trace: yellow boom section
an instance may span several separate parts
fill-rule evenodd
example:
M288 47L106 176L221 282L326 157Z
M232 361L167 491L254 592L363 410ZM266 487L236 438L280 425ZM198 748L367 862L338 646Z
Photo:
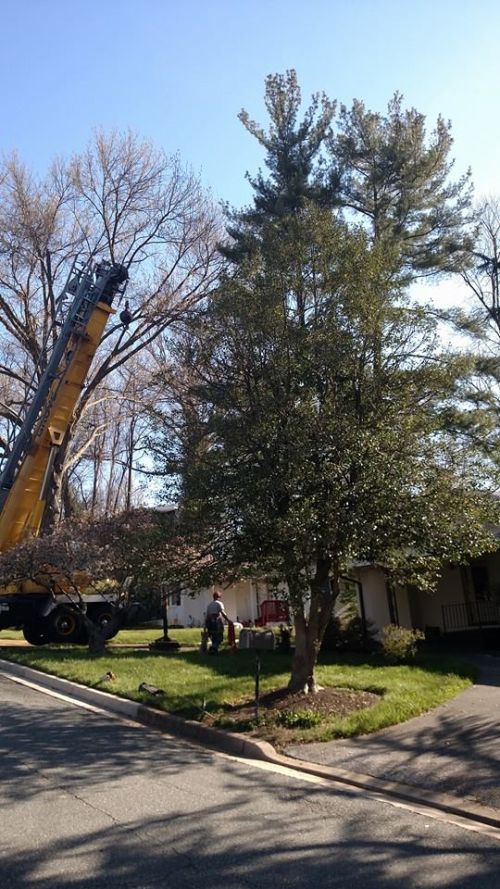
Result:
M69 341L64 367L60 376L52 385L40 426L36 431L30 451L24 460L12 486L0 516L0 552L10 548L29 534L37 535L41 525L45 504L46 482L51 470L53 457L56 448L61 445L72 420L73 414L91 364L102 337L107 320L114 311L110 306L99 301L93 310L83 335L73 335Z

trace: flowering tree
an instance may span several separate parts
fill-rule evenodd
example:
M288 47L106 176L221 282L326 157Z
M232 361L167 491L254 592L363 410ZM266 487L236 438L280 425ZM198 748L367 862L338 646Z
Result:
M70 521L61 523L56 529L39 538L29 538L14 548L0 555L0 585L22 588L30 581L41 592L53 597L60 607L76 612L88 636L90 649L93 653L102 651L106 640L121 624L126 612L130 590L139 578L143 583L158 584L168 576L168 554L166 545L172 526L172 515L145 510L121 514L116 517L95 522L85 521ZM111 620L101 627L87 617L84 596L90 593L102 595L103 602L112 602Z

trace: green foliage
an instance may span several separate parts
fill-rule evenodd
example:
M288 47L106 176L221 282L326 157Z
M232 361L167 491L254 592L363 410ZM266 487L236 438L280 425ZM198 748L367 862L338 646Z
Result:
M363 623L358 614L351 615L344 618L333 615L327 626L322 643L322 651L332 652L337 651L364 651L372 649L374 645L375 626L372 621L368 621L365 629Z
M248 178L254 190L254 205L232 214L229 232L235 242L226 255L239 260L255 248L262 227L271 222L283 223L287 217L303 210L307 203L344 212L346 217L365 227L373 240L382 242L397 257L397 266L411 277L465 270L470 264L474 216L471 207L472 186L470 171L455 182L449 180L453 164L450 153L453 142L450 125L440 115L432 132L427 132L425 116L414 108L404 109L401 95L396 93L390 101L385 114L368 110L362 101L355 99L350 109L342 105L334 128L336 104L323 93L315 94L300 121L301 94L296 71L266 77L265 104L270 121L267 130L242 110L239 117L244 126L266 151L267 178L262 171Z
M323 717L321 713L310 710L293 710L291 711L281 711L276 719L278 723L288 728L310 728L319 724L323 721Z
M382 630L381 644L384 658L391 663L402 663L414 660L417 654L419 642L424 641L424 634L418 630L412 630L394 625L387 625Z
M396 578L431 589L437 580L443 559L458 562L495 544L484 523L495 515L495 505L487 498L485 471L475 456L448 435L439 409L451 396L461 361L439 351L432 321L407 301L397 285L386 283L393 261L377 246L370 249L365 235L335 222L327 212L309 208L296 217L292 232L263 229L261 249L224 279L213 299L193 318L188 338L179 345L179 366L190 367L175 414L174 437L171 418L164 441L167 470L180 479L183 505L181 522L186 542L184 555L176 548L180 575L195 587L257 571L287 582L296 606L310 593L318 561L341 566L353 557L386 563Z
M330 140L331 161L340 181L339 204L365 219L374 238L392 246L397 252L401 266L411 274L426 275L461 270L467 263L472 241L470 224L473 217L470 209L472 188L470 171L456 182L450 182L449 177L453 163L450 157L452 141L450 124L439 117L434 132L427 136L425 116L413 108L404 110L401 95L396 93L390 101L385 115L367 110L362 101L355 99L351 109L341 105L338 134Z
M181 499L184 546L175 555L179 579L196 588L217 580L259 574L286 584L295 619L297 664L307 665L297 684L309 683L320 641L338 590L337 579L353 557L385 564L395 580L433 589L443 560L458 562L496 545L487 525L498 513L488 496L488 467L482 466L470 441L455 436L448 421L459 383L471 370L468 360L440 349L435 317L409 300L404 288L416 274L435 274L461 266L466 247L469 200L468 177L449 183L451 135L441 118L434 134L427 137L423 115L405 109L396 95L385 116L368 112L360 101L341 111L338 135L332 133L334 103L317 95L300 122L300 92L294 71L266 81L266 105L270 120L268 131L242 113L242 122L266 150L267 179L261 172L253 178L254 206L232 216L233 247L219 286L191 318L177 347L175 397L154 446Z
M500 264L498 259L500 247L500 203L498 198L489 198L477 207L477 229L474 245L470 252L470 261L462 276L468 288L470 302L459 309L453 309L443 312L443 318L458 332L471 354L471 372L459 388L455 405L449 408L449 423L456 433L473 442L477 448L483 452L483 460L497 473L500 466L500 401L499 396L500 364Z
M329 100L324 93L314 95L302 119L298 119L301 106L301 93L295 70L290 70L283 74L268 75L265 85L265 105L271 122L267 132L242 109L238 117L250 134L254 136L266 151L266 166L270 175L266 178L260 169L256 176L246 175L254 190L254 206L230 214L229 232L234 243L223 251L232 258L240 260L254 249L258 230L272 221L282 221L311 202L319 206L333 206L338 185L335 179L327 175L322 164L322 154L327 138L331 132L331 123L334 117L336 103Z

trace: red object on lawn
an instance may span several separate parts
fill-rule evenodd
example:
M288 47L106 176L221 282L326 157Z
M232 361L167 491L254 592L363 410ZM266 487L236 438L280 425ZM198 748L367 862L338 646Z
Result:
M236 641L234 623L229 621L228 628L228 643L231 651L236 651Z
M289 623L289 611L288 604L282 600L266 600L260 604L260 614L261 624L264 625L267 623Z

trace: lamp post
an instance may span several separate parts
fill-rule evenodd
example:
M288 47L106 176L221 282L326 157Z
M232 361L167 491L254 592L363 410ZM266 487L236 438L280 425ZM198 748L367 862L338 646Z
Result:
M168 603L169 593L166 588L162 588L162 598L161 602L162 608L163 636L150 644L149 648L154 651L167 652L176 651L180 649L180 645L177 641L170 639L168 632Z

